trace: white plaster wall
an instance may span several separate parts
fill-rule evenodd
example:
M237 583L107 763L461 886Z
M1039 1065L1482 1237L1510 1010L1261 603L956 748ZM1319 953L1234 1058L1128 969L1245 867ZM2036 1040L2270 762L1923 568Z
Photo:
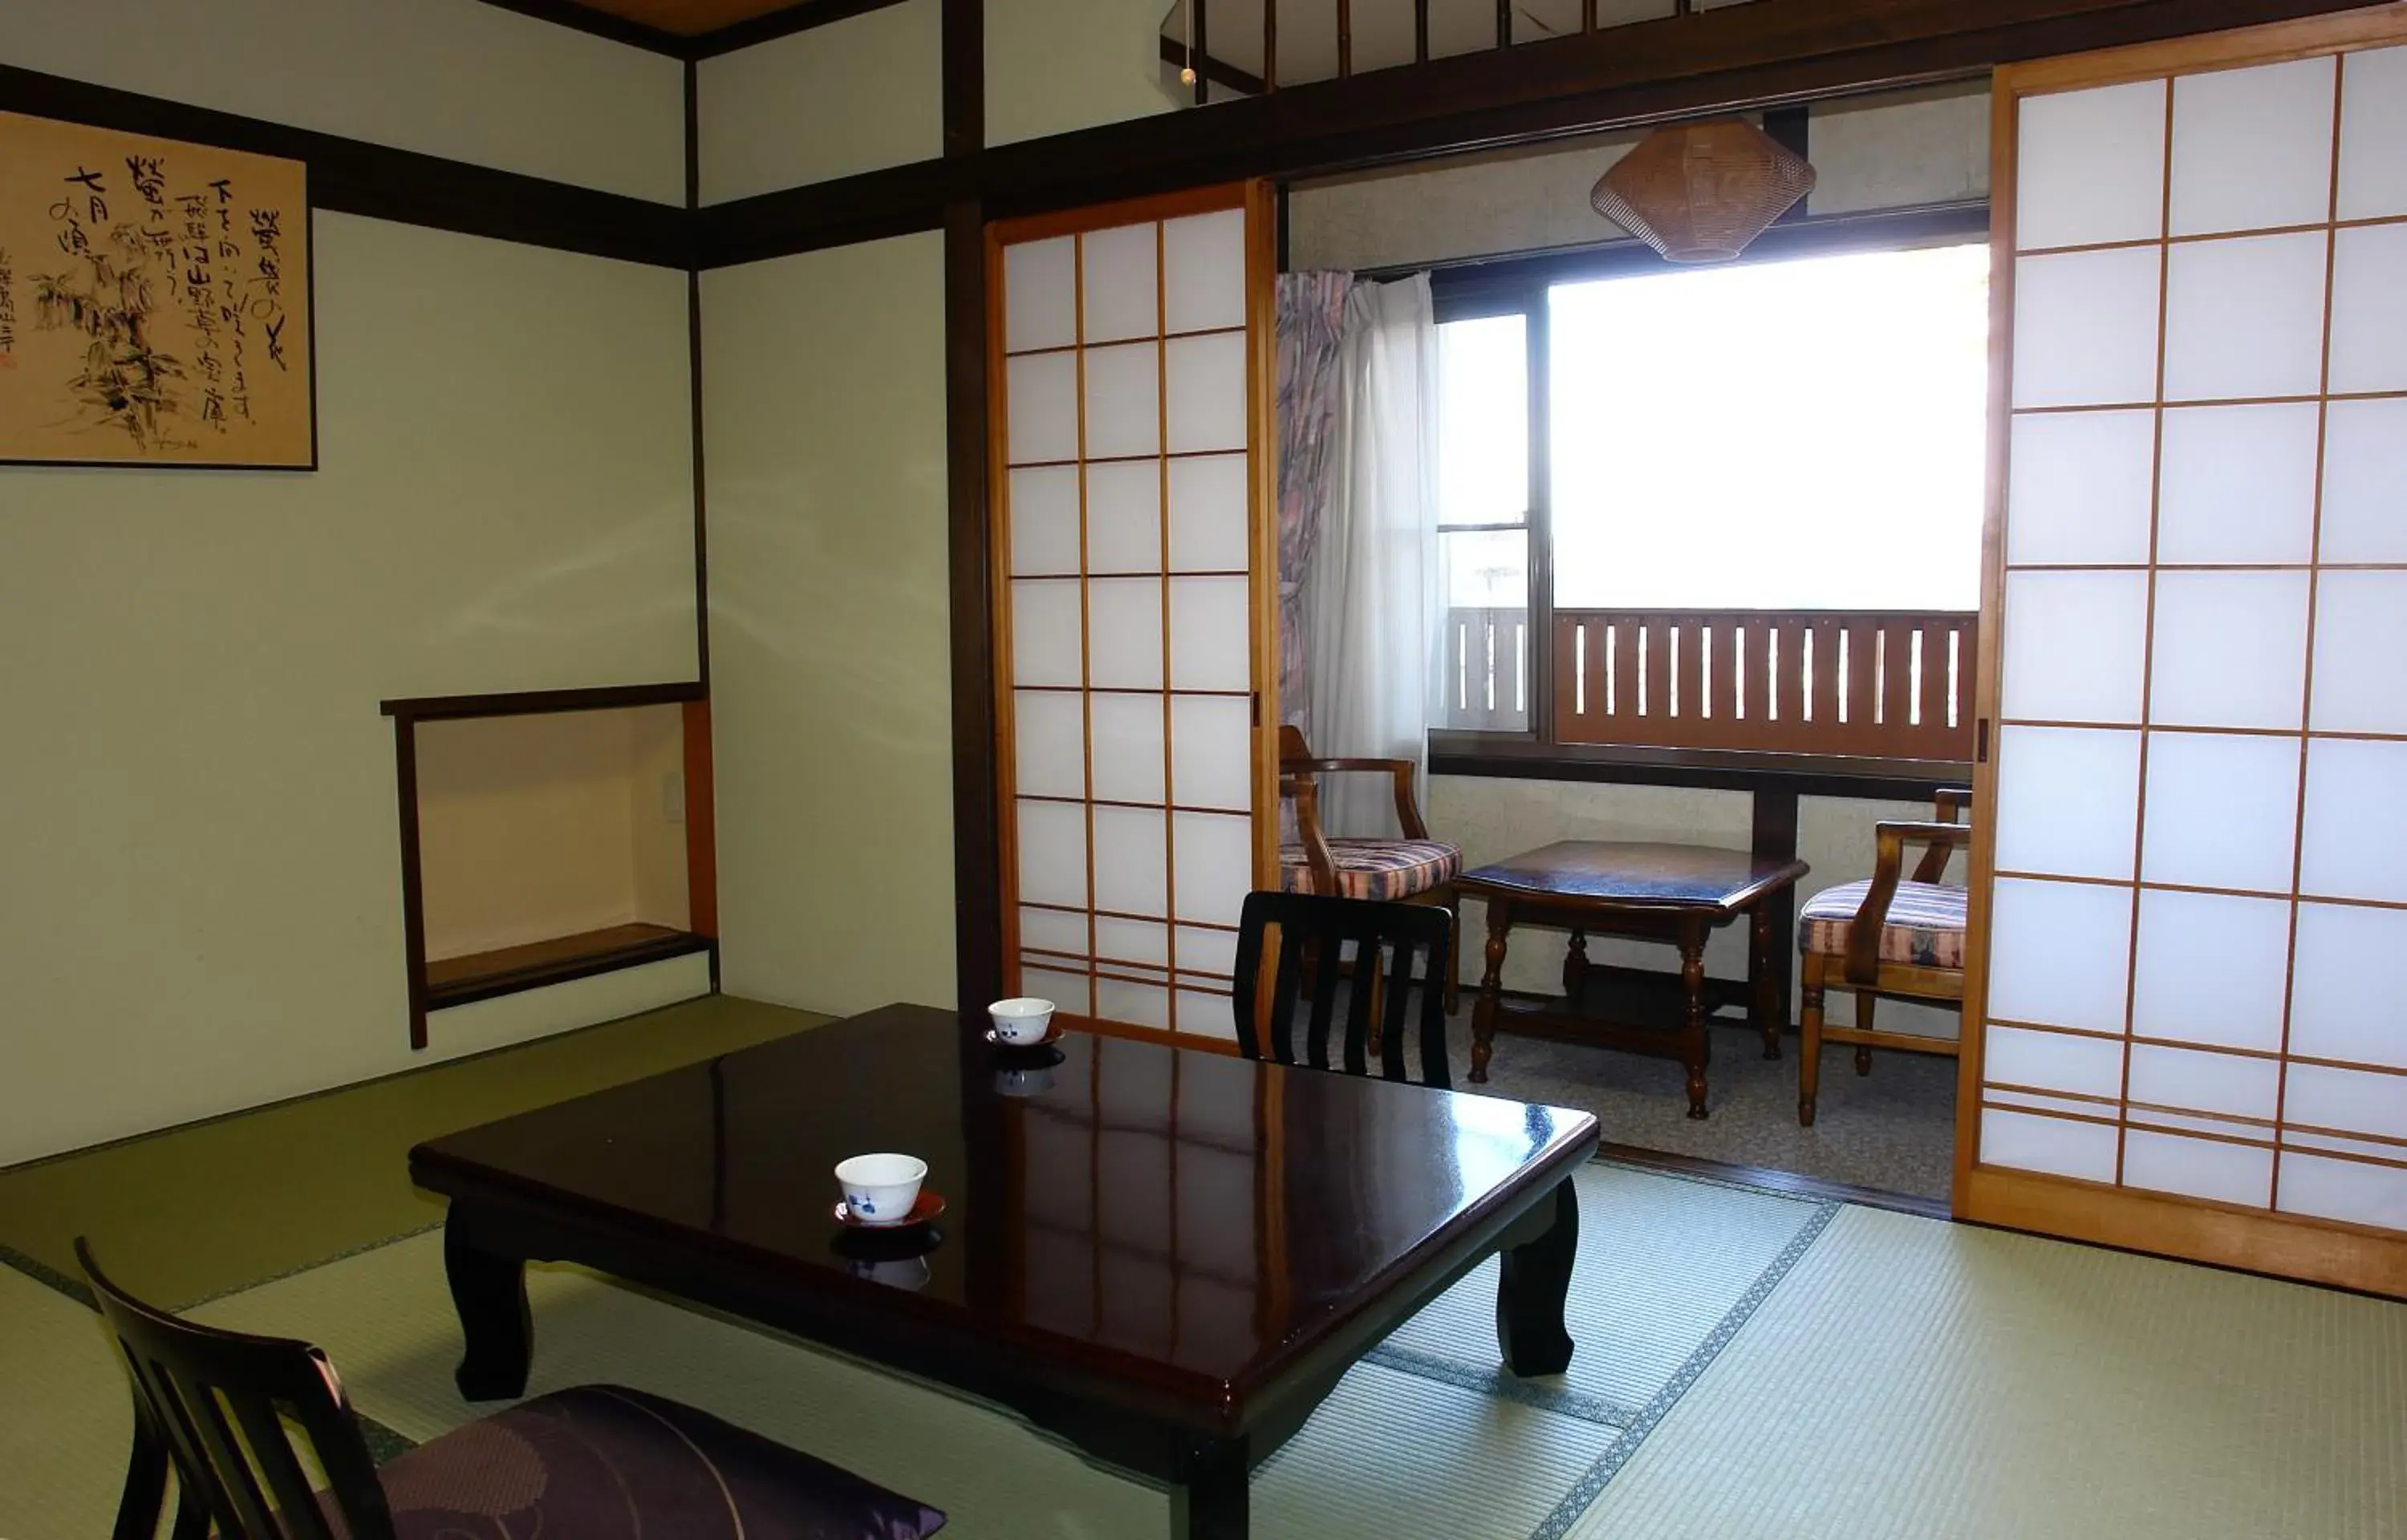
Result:
M678 61L472 0L8 0L0 10L0 62L217 109L664 203L684 202L682 64Z
M988 144L1005 144L1167 112L1176 106L1161 65L1161 28L1165 0L1002 0L988 7L985 21Z
M910 0L699 62L697 80L701 202L714 204L938 156L942 151L941 0Z
M1624 231L1593 212L1588 201L1592 185L1643 135L1623 133L1583 136L1543 147L1479 155L1296 186L1289 198L1290 268L1363 269L1522 252L1626 238ZM1821 215L1916 205L1984 196L1987 186L1988 95L1985 87L1958 85L1813 106L1809 145L1820 178L1808 210Z
M954 999L949 630L941 233L932 233L712 271L703 276L717 823L723 985L729 993L843 1015L900 1000L950 1007Z
M407 1049L392 735L380 699L692 678L696 664L684 275L676 272L323 212L314 218L320 469L313 473L0 468L0 697L13 737L0 763L0 1165L325 1088L697 994L707 972L664 968L434 1015L429 1053Z
M1813 214L1830 215L1983 198L1989 184L1990 94L1984 84L1940 87L1815 106L1810 115L1809 148L1819 177L1808 206Z

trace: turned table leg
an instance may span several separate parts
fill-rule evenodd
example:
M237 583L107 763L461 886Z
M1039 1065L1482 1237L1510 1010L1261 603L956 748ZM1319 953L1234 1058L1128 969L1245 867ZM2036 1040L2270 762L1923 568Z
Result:
M1685 996L1685 1018L1683 1031L1683 1061L1688 1070L1688 1118L1696 1120L1706 1119L1708 1043L1704 1000L1704 926L1695 920L1682 918L1678 942L1682 961L1681 974Z
M1779 977L1770 900L1760 899L1752 911L1752 935L1754 953L1754 1015L1763 1041L1763 1058L1777 1061L1782 1055L1781 1040L1787 1009Z
M1484 971L1474 1016L1470 1082L1486 1084L1501 1009L1501 981L1512 916L1509 903L1500 898L1489 900L1487 909L1488 940L1486 943Z

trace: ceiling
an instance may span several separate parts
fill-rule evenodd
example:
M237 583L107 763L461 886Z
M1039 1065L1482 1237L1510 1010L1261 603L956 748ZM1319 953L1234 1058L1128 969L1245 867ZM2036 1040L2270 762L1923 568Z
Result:
M811 0L570 0L580 7L678 35L696 36L772 13L790 9Z

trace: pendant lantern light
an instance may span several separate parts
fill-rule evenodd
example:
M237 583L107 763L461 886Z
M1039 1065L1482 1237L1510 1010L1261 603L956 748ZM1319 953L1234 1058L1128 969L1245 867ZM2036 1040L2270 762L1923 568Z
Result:
M1609 169L1592 189L1591 204L1597 213L1624 227L1671 261L1696 263L1730 261L1815 187L1816 177L1810 162L1743 119L1722 119L1659 128Z

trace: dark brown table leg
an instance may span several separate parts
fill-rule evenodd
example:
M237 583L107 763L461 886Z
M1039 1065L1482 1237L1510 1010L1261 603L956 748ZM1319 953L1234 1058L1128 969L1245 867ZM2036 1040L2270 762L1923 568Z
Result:
M1703 955L1707 928L1698 921L1683 917L1677 944L1682 957L1681 973L1686 999L1683 1033L1683 1060L1688 1071L1688 1117L1697 1121L1707 1118L1707 1067L1709 1049L1703 996Z
M1488 935L1485 952L1485 968L1474 1016L1470 1082L1486 1084L1501 1009L1501 977L1507 948L1507 939L1512 921L1511 903L1502 898L1490 898L1486 906Z
M1247 1540L1249 1533L1248 1459L1244 1441L1212 1441L1198 1443L1186 1452L1179 1479L1172 1486L1172 1534L1175 1540Z
M1753 1015L1764 1044L1763 1058L1776 1061L1782 1056L1781 1038L1786 1018L1786 1002L1776 958L1772 907L1768 898L1759 899L1752 910L1753 967Z
M1578 1220L1574 1183L1565 1179L1544 1208L1551 1209L1552 1223L1532 1240L1502 1250L1497 1311L1498 1339L1507 1368L1518 1377L1560 1374L1569 1365L1574 1346L1565 1327L1564 1311L1577 1250Z
M1589 966L1585 931L1574 929L1571 933L1562 976L1566 1010L1574 1014L1579 1013L1584 993L1584 986Z
M464 1234L456 1207L445 1231L445 1260L448 1280L464 1336L465 1349L454 1380L463 1399L474 1402L518 1397L523 1393L531 1366L532 1325L520 1259L497 1255L481 1250Z

